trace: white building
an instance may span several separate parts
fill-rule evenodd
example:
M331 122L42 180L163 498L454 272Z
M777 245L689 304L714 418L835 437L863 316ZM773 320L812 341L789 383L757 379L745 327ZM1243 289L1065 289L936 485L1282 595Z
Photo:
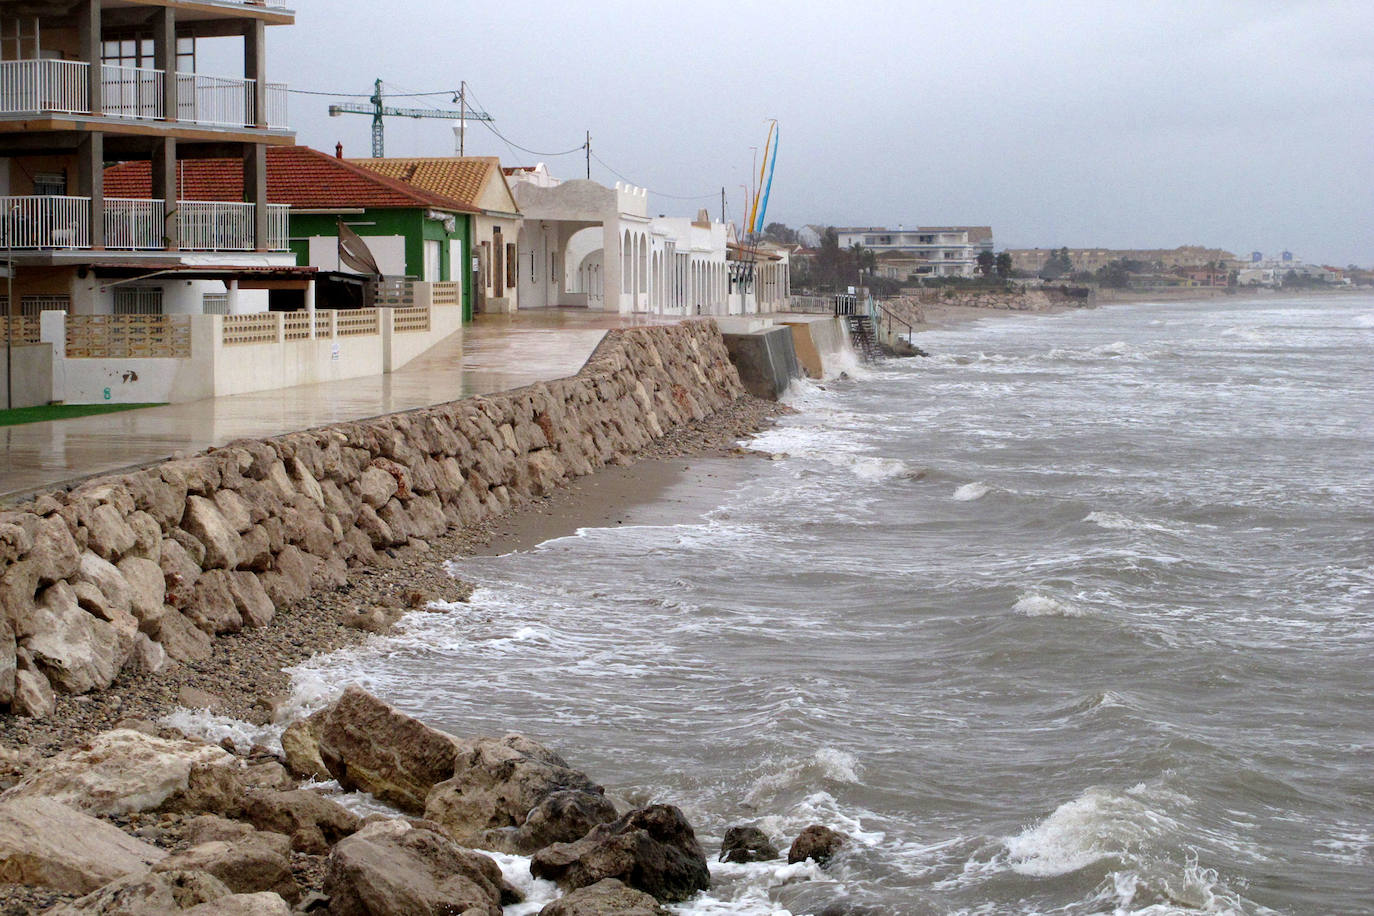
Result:
M508 174L524 223L519 236L519 296L523 307L580 307L611 312L674 315L718 315L756 313L760 308L755 276L767 279L763 308L777 309L788 293L785 254L750 255L747 268L731 247L730 229L701 210L696 219L648 216L646 189L619 184L612 189L586 179L558 182L541 177L525 178L516 170ZM761 272L752 262L756 259L765 265Z
M859 245L874 252L880 259L901 265L901 270L910 276L931 276L935 277L974 276L979 252L993 250L993 239L990 227L949 226L945 227L919 227L908 229L900 226L896 229L881 227L849 227L836 229L841 249Z

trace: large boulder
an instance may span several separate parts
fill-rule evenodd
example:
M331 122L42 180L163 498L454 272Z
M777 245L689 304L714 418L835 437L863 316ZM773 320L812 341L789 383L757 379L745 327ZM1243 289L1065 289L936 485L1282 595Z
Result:
M292 848L299 852L317 855L326 854L333 845L358 829L360 822L356 816L341 806L317 793L305 790L251 792L243 801L244 818L260 830L283 834L290 837Z
M154 867L154 871L198 870L207 872L221 881L233 892L244 894L272 892L293 903L300 897L300 889L291 870L291 847L289 838L278 833L256 832L240 840L204 842L172 855Z
M669 911L658 903L653 896L629 887L620 881L608 878L587 887L573 891L547 905L539 911L539 916L669 916Z
M788 855L788 864L794 864L811 859L824 867L846 842L847 836L823 825L811 825L804 829L790 847Z
M108 687L124 664L132 648L132 634L121 634L110 624L80 608L76 592L64 581L46 588L40 595L36 609L24 626L26 637L21 641L51 684L63 692L77 694Z
M364 790L410 813L423 813L431 788L453 775L459 747L459 740L398 711L357 687L349 687L323 717L320 729L319 751L323 763L343 788Z
M186 740L161 738L130 729L120 729L99 734L87 742L48 759L0 796L0 801L28 798L48 798L89 814L104 815L143 811L159 807L177 792L187 788L192 768L198 764L227 766L235 764L235 758L217 746Z
M333 778L320 755L320 735L324 711L303 719L295 721L285 728L280 739L285 763L289 771L300 777L323 781Z
M326 867L324 891L330 898L330 916L401 916L448 913L470 916L501 916L503 903L519 901L518 895L503 881L499 866L489 857L460 846L441 833L399 820L375 822L337 845L330 854Z
M741 863L772 860L778 858L779 852L762 830L751 826L737 826L726 829L719 857L720 862Z
M561 803L544 812L540 822L547 843L580 839L594 824L615 819L614 807L596 802L604 792L582 772L571 769L558 754L520 735L511 735L501 738L479 738L460 741L452 769L452 777L434 786L425 802L425 817L443 825L459 843L477 843L486 831L521 827L541 800L555 793L579 793L580 800L564 796ZM535 837L528 837L523 848L513 848L509 851L533 852ZM561 831L558 826L563 813L568 816L569 826Z
M138 620L142 631L151 635L155 632L166 611L167 579L160 565L146 558L136 557L126 557L118 564L118 571L129 586L130 610ZM174 559L178 554L174 553L170 555ZM183 550L180 555L185 555Z
M88 893L83 897L56 911L57 916L160 916L194 909L203 914L199 907L228 898L232 892L221 882L207 872L180 870L154 873L133 874L115 880Z
M194 495L188 497L185 514L181 522L182 528L197 539L205 548L204 569L233 569L238 566L242 550L240 534L235 526L230 524L213 500Z
M586 835L595 826L615 820L618 814L614 805L600 792L572 789L552 792L544 797L532 808L519 826L482 830L478 847L516 854L527 855L552 844L577 840Z
M186 916L291 916L291 907L280 895L269 892L248 894L234 894L192 907L181 912Z
M140 875L148 871L149 866L165 858L165 852L135 839L112 825L48 799L31 798L0 801L0 882L49 887L65 893L87 894L110 882L128 875Z
M537 852L531 860L531 872L535 877L552 880L565 890L587 887L606 878L615 878L664 902L681 902L710 887L710 875L704 854L690 825L677 807L666 805L655 805L630 812L613 822L599 825L577 842L555 844Z

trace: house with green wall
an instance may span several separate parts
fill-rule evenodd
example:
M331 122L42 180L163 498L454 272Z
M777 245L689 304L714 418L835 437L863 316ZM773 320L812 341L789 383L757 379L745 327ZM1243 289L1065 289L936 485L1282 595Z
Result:
M472 319L473 302L470 261L475 218L482 212L475 206L381 175L338 158L303 146L269 148L267 155L268 202L289 205L289 246L299 265L315 267L323 272L355 273L341 260L338 240L340 222L363 239L385 277L460 284L465 321ZM199 159L180 162L181 197L188 200L233 202L243 200L242 165L231 159ZM152 186L148 162L129 162L110 167L104 174L108 196L146 197Z

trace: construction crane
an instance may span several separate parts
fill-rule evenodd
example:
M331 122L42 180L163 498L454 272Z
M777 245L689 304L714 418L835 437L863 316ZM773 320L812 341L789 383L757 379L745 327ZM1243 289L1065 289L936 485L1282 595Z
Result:
M383 83L380 78L375 81L374 91L369 104L350 103L329 106L329 116L335 117L345 114L363 114L372 116L372 158L384 158L384 117L405 117L417 119L440 119L460 122L459 134L460 156L464 154L463 145L467 120L491 122L492 118L487 113L468 110L466 104L466 88L464 82L453 100L461 106L457 112L431 109L399 108L384 106Z

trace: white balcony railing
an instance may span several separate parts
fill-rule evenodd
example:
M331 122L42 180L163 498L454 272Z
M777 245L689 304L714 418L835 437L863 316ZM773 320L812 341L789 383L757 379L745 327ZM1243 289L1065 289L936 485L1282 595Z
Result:
M222 78L198 74L177 73L178 120L213 126L236 127L255 125L254 95L255 80Z
M102 65L102 94L104 114L111 117L160 120L164 117L164 95L165 73L160 70L107 65Z
M12 249L77 249L89 247L91 198L60 196L28 196L24 197L0 197L0 248Z
M289 91L286 84L276 83L267 83L267 104L266 123L269 129L285 130L289 129L288 110Z
M30 196L26 197L0 197L0 250L86 249L90 247L91 198L87 197ZM180 247L187 250L254 251L254 204L245 203L178 201ZM104 202L105 248L115 250L162 250L165 246L165 204L162 200L110 198ZM267 250L284 251L289 247L289 206L269 204Z
M253 235L254 205L246 203L180 201L178 205L181 248L189 250L248 251L255 248ZM288 207L284 205L268 205L268 250L286 250L288 246Z
M159 250L165 247L165 203L161 200L109 198L105 203L105 246L110 249L145 250Z
M43 60L0 61L0 114L91 114L89 94L90 65L83 61ZM234 128L256 127L255 80L218 77L201 74L177 73L177 121L203 125ZM169 116L164 107L166 73L160 70L103 64L100 71L104 117L162 120ZM269 83L266 87L266 124L273 129L288 129L288 90L285 84Z
M0 63L0 112L18 114L35 114L44 112L78 114L89 113L89 66L82 62L43 59L7 61Z

